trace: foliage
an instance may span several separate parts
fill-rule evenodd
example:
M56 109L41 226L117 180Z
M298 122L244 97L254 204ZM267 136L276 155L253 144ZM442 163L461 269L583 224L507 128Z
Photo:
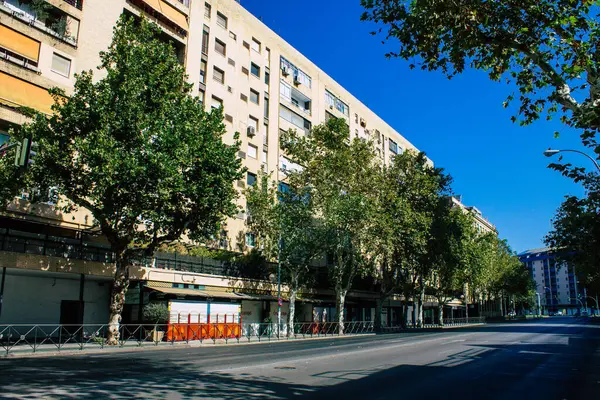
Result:
M145 305L143 309L143 319L145 323L160 324L164 324L168 323L170 314L167 305L163 303L150 303Z
M577 276L588 288L594 287L600 290L600 177L589 175L584 184L587 194L581 198L567 196L559 208L553 222L553 229L545 238L546 244L557 252L557 259L576 268Z
M128 268L132 259L151 256L160 245L179 239L184 233L190 240L203 241L218 231L223 219L236 211L234 182L242 177L240 161L236 158L239 142L235 141L233 146L225 145L221 139L225 133L221 109L206 113L200 99L190 96L191 85L186 82L185 69L179 62L172 47L161 40L159 28L143 19L137 24L123 16L115 27L113 40L108 50L101 53L101 69L105 77L95 82L91 71L77 75L74 92L70 98L58 89L51 90L55 100L52 117L37 113L32 121L13 134L12 141L31 136L40 145L35 164L25 170L11 170L12 177L21 187L36 186L44 190L55 185L67 202L62 212L84 208L90 211L94 220L115 251L117 268L111 299L111 326L117 326L128 283ZM12 193L4 191L5 200L10 200Z
M357 275L365 274L369 261L366 255L367 243L370 230L376 217L376 197L378 176L380 169L371 143L357 139L350 140L349 128L344 119L332 118L322 125L314 127L309 136L305 136L292 131L284 133L281 138L282 148L294 161L303 167L302 173L298 174L298 186L307 190L301 194L310 198L327 240L323 242L327 253L332 257L333 264L329 269L333 287L336 292L339 321L343 322L343 316L345 297ZM340 323L340 334L345 329Z
M385 31L385 41L392 41L398 48L387 53L388 58L401 58L412 61L411 68L419 67L424 70L439 70L450 78L461 73L468 67L485 71L493 81L503 81L517 86L519 92L510 94L504 104L506 108L515 98L519 103L517 114L511 118L525 126L544 116L549 119L558 114L566 126L580 129L582 142L600 154L596 137L600 124L600 70L597 65L600 58L600 25L598 18L600 7L593 0L516 0L494 1L472 0L440 1L427 0L414 1L360 0L365 10L362 19L380 25L374 36Z

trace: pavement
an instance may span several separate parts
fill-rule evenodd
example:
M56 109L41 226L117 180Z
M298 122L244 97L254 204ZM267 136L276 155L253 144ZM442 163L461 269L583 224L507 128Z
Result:
M584 319L554 317L539 321L489 325L437 332L420 332L372 336L258 344L250 346L174 348L170 351L123 352L104 354L82 354L70 356L0 359L0 399L100 399L107 398L196 399L210 398L235 399L295 399L300 397L331 399L540 399L549 400L600 399L600 324Z

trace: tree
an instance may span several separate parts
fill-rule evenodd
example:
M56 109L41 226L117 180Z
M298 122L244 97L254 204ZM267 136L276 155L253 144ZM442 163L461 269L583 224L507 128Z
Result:
M377 218L374 219L369 243L374 246L368 250L374 260L374 273L379 284L380 294L377 304L375 319L376 327L381 328L381 314L383 303L393 293L402 292L406 300L415 297L415 291L421 273L420 267L428 251L427 246L431 236L431 227L434 211L442 191L448 187L451 178L443 174L442 170L431 166L425 154L409 150L395 156L389 166L384 168L381 174L377 200ZM405 318L407 313L407 305L405 302L404 313Z
M400 58L412 61L411 68L418 67L424 70L439 70L450 78L461 73L468 67L485 71L493 81L505 81L518 87L518 95L510 94L504 104L505 108L517 96L519 102L518 113L511 118L525 126L545 115L548 120L558 114L566 126L580 129L582 142L600 154L596 137L600 125L600 70L598 63L600 56L600 24L597 18L600 8L596 1L554 0L518 0L494 1L472 0L440 1L429 0L412 1L360 0L365 11L361 19L381 25L374 35L385 31L385 41L393 41L399 48L386 54L387 58Z
M447 198L441 198L435 211L431 231L431 238L428 243L428 254L434 267L433 277L430 281L429 289L431 293L438 301L438 311L439 323L443 326L443 307L450 301L457 297L457 294L462 292L465 287L465 272L469 267L469 254L475 233L472 217L458 208L452 208Z
M299 291L310 284L310 274L312 262L323 253L323 239L322 230L315 215L314 204L310 195L310 190L301 186L302 182L294 172L289 172L287 178L287 183L282 183L279 188L270 180L270 176L263 173L259 174L258 183L245 191L249 217L247 221L248 228L255 234L257 246L262 255L268 260L280 262L282 271L281 281L289 287L288 336L294 333L295 305Z
M575 268L579 279L589 288L600 290L600 180L598 176L589 175L584 184L586 195L582 198L567 196L559 208L555 217L552 222L553 228L545 238L546 244L555 250L558 262Z
M173 48L161 41L159 28L143 19L137 23L123 16L115 27L113 40L107 52L101 53L101 68L107 76L94 83L92 71L77 75L73 96L67 97L58 89L51 90L55 101L51 117L37 113L32 121L13 134L15 138L32 137L40 145L34 166L25 170L12 170L14 181L42 188L56 186L67 203L63 208L66 213L80 207L89 210L94 218L94 222L110 243L115 256L116 270L111 292L108 342L115 345L119 338L119 326L129 279L129 268L136 259L151 255L162 244L177 240L185 234L191 240L202 241L217 231L224 218L236 211L234 181L242 177L240 161L236 158L239 142L227 146L222 140L225 130L220 109L207 113L199 99L190 96L191 85L187 83L184 68L178 61Z
M326 251L333 263L329 269L331 279L336 295L336 304L339 333L344 334L344 321L345 299L356 277L365 273L369 262L366 252L370 229L377 217L375 204L377 187L373 183L377 181L380 168L371 143L357 138L351 140L347 123L344 119L331 118L325 124L314 127L309 136L304 136L294 131L284 133L281 138L282 149L303 168L297 177L300 186L306 189L315 207L315 214L326 234Z

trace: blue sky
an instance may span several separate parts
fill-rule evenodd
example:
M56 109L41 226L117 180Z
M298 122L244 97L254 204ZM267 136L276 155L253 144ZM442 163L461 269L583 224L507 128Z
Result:
M582 189L556 172L546 168L549 160L541 154L547 148L580 148L577 133L564 133L556 140L552 132L563 128L558 122L541 121L529 127L520 127L510 121L511 111L502 108L502 103L512 89L504 84L491 82L483 72L471 71L449 81L441 73L410 70L406 61L385 59L386 46L381 44L381 39L370 35L371 25L359 21L362 10L359 0L307 0L300 2L284 2L272 0L242 0L242 5L342 85L432 159L454 177L454 192L463 195L463 203L477 207L498 229L501 237L507 239L515 251L543 246L543 237L549 230L552 216L566 194L581 195ZM566 156L564 160L589 167L587 160L575 154Z

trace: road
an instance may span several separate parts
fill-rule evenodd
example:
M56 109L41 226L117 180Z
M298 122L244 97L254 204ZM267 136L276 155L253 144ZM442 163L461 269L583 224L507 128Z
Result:
M144 398L167 399L221 398L234 399L295 399L300 397L338 399L509 399L540 399L549 400L600 399L600 325L584 320L565 317L536 322L500 324L430 333L418 333L235 346L208 347L51 357L0 359L0 399L59 399Z

